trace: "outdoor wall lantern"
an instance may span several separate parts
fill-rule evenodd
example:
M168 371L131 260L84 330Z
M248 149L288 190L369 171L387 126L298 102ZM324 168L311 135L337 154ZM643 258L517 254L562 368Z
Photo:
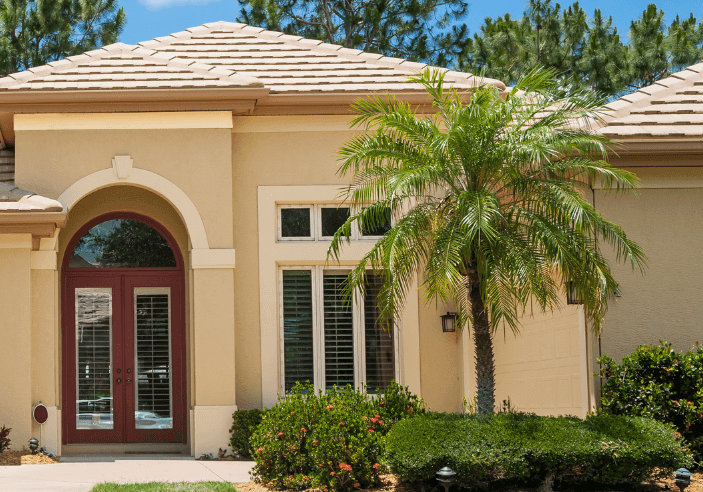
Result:
M456 482L456 473L449 467L445 466L436 473L437 479L444 488L445 492L449 492L449 488Z
M691 476L691 472L685 468L681 468L675 471L675 483L679 488L681 492L683 492L686 487L690 484Z
M443 332L447 333L456 332L456 325L457 313L451 312L447 312L447 315L441 315Z
M39 442L36 438L32 437L29 441L29 447L33 455L34 454L35 454L38 448L39 444Z
M565 283L566 288L567 300L567 304L583 304L584 302L582 298L579 294L576 287L574 282L570 281Z

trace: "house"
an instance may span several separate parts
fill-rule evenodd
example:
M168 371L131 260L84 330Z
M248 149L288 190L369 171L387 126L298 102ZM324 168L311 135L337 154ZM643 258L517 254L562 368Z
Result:
M439 309L420 307L415 296L391 337L377 325L374 297L349 310L343 301L339 285L348 269L384 231L356 231L340 265L325 267L328 238L347 210L339 208L338 190L346 182L337 175L337 149L355 133L350 130L350 103L361 97L389 92L429 112L424 91L405 80L425 66L239 24L217 22L133 46L116 44L0 79L0 128L4 149L0 155L0 347L0 422L11 428L15 447L40 434L47 449L65 454L113 449L179 450L196 455L226 447L233 410L269 406L297 379L314 379L316 386L368 383L373 390L395 379L426 395L437 409L461 409L461 337L442 333ZM448 72L447 80L460 90L475 87L479 80L471 74ZM42 402L50 415L42 430L32 419L32 408Z
M427 112L432 111L421 88L405 81L424 65L232 23L216 22L132 46L116 44L0 79L0 348L0 423L11 427L15 447L40 434L47 449L63 454L116 450L179 451L198 456L226 446L233 410L271 406L297 380L311 379L317 387L366 383L372 392L395 379L423 397L434 411L459 411L474 392L473 349L469 332L443 333L441 319L452 307L424 303L420 292L413 291L391 335L378 327L373 294L352 307L343 302L340 285L349 269L384 231L356 230L338 265L325 264L329 238L348 211L340 206L337 149L359 130L350 130L350 105L359 98L389 92ZM607 318L602 348L627 353L641 337L653 309L660 328L675 319L694 327L697 273L695 247L700 190L687 185L697 182L695 139L683 146L652 135L617 158L619 163L643 166L642 182L667 184L664 198L643 189L644 202L594 195L597 205L646 245L653 265L663 256L678 276L656 266L643 279L623 271L623 293ZM595 403L595 361L599 341L590 334L582 308L564 302L561 311L525 318L521 337L496 335L497 399L509 398L518 408L545 414L585 414ZM635 102L615 103L619 111L603 131L609 131L644 104L641 94ZM461 90L475 87L479 79L467 73L447 72L447 81ZM49 413L42 429L32 419L32 409L41 402ZM685 153L686 167L660 167L673 160L675 148ZM664 158L641 155L642 148L665 149ZM689 219L670 216L672 207L687 207ZM675 255L653 254L659 244L675 247ZM669 282L669 292L654 291L658 285ZM680 80L689 91L695 77ZM501 81L485 80L503 91ZM371 276L368 293L378 288Z

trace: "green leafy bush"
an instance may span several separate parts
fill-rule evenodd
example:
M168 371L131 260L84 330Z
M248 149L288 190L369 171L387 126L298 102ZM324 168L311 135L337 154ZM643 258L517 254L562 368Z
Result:
M261 423L250 440L256 464L252 472L254 479L270 488L302 489L316 487L328 490L346 491L361 487L366 488L376 483L380 471L384 445L383 437L394 423L425 411L422 402L401 386L394 383L384 393L372 399L367 393L356 391L351 387L330 389L317 395L310 383L296 385L286 397L264 413Z
M7 427L3 425L3 426L0 430L0 452L2 452L9 447L11 441L9 437L8 437L11 430L11 428L7 428Z
M432 480L441 467L448 466L457 472L457 478L462 486L475 486L502 479L532 485L552 477L559 483L633 484L652 477L670 474L671 470L683 466L690 466L691 458L670 426L645 418L606 415L590 416L584 421L574 417L544 417L522 413L504 413L488 416L441 414L430 414L400 422L391 430L386 439L387 459L392 469L403 481L416 482Z
M601 392L601 412L617 415L642 416L673 424L698 456L703 456L703 347L696 344L691 351L678 353L674 351L669 343L662 342L658 345L640 346L619 365L610 357L606 355L600 358L601 370L600 374L604 379Z
M262 418L262 411L258 409L250 410L238 410L233 413L233 424L230 430L231 435L230 445L234 451L243 456L248 458L252 457L253 452L249 440L255 430L261 422Z

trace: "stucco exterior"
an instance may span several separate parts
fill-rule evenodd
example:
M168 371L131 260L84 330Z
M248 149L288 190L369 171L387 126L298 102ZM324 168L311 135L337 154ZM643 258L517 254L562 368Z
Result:
M621 284L621 296L609 308L601 339L601 353L610 355L617 360L631 353L639 344L657 344L661 340L672 342L674 350L689 350L696 341L703 340L703 330L700 324L703 308L698 301L702 289L701 276L703 261L699 252L703 227L703 175L699 167L628 167L640 178L641 188L637 197L618 195L595 190L594 202L606 218L622 226L629 236L642 246L648 258L648 266L643 274L633 271L630 265L619 265L614 267Z

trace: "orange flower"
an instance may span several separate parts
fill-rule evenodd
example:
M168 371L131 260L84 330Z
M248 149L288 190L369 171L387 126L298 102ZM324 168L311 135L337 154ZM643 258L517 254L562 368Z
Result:
M361 487L360 483L356 482L353 484L354 488L359 488Z
M336 475L335 474L335 472L333 471L329 474L332 476Z
M380 465L378 464L380 463L376 463L371 467L374 469L378 469Z

